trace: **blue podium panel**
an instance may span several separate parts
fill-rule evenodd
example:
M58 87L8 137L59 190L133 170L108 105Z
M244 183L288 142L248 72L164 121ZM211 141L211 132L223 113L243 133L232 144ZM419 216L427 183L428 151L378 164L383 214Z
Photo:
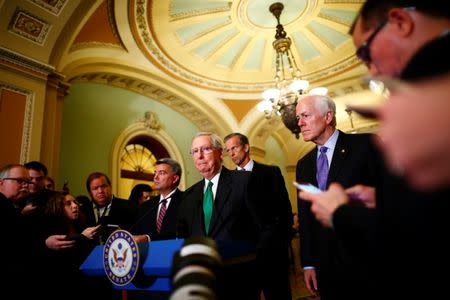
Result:
M139 278L143 280L138 280L123 286L115 286L116 288L128 290L162 291L165 292L170 291L171 285L170 278L173 258L175 253L183 246L184 239L175 239L173 240L152 241L146 245L140 245L139 248L143 246L140 255L140 264L145 278ZM240 241L216 241L220 253L223 259L225 264L238 264L255 258L255 249L253 245L249 243ZM79 269L88 276L106 276L103 264L103 258L104 246L100 245L95 247L83 263Z
M175 240L153 241L149 243L147 256L139 258L144 260L142 265L145 275L154 276L169 276L171 268L173 256L181 247L185 239L179 239ZM90 276L105 276L105 273L103 263L103 256L104 246L100 245L94 248L94 249L80 267L81 271Z
M150 276L169 276L171 269L173 257L176 251L178 251L182 246L184 242L184 239L177 239L175 240L153 241L149 243L147 257L140 259L144 259L143 266L144 274Z
M170 277L173 255L183 246L184 239L178 239L176 240L155 241L149 242L145 257L141 253L140 257L142 264L143 274L150 277L148 284L145 288L137 287L132 283L122 286L116 288L131 290L166 291L170 290ZM104 245L98 245L94 249L83 263L80 268L81 271L89 276L106 276L105 274L103 262Z

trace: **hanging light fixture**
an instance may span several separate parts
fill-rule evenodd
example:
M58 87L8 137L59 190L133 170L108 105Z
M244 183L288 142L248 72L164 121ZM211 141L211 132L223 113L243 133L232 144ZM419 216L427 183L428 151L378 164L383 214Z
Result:
M276 55L276 60L275 87L265 90L262 94L263 100L257 106L258 110L264 112L266 118L270 118L275 114L280 116L285 126L299 139L300 128L297 126L296 112L295 113L298 98L308 90L309 86L309 81L300 79L301 74L294 57L290 48L292 42L284 30L283 26L280 22L280 17L284 7L283 3L278 2L270 5L269 10L275 17L277 21L275 39L272 44ZM328 92L326 88L321 87L310 90L309 94L317 94L324 95Z

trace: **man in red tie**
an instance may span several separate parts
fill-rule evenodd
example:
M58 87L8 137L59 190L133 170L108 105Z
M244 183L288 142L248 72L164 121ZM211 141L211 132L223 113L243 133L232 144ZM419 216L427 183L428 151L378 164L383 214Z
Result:
M137 222L134 227L133 233L137 235L134 236L137 242L143 242L153 240L158 240L173 239L177 237L177 214L179 205L182 199L182 193L178 188L182 172L180 164L175 160L168 158L163 158L156 161L156 168L154 178L155 187L161 194L142 203L139 209Z

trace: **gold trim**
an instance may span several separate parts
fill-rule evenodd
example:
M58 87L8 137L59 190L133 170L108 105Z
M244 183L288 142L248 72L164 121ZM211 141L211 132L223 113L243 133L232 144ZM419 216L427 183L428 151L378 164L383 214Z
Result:
M23 129L21 146L20 157L20 163L22 164L30 160L30 145L32 124L33 116L32 111L33 113L33 106L35 99L35 94L30 90L25 89L21 87L15 86L5 82L0 82L0 89L12 91L19 94L26 96L26 102L25 107Z

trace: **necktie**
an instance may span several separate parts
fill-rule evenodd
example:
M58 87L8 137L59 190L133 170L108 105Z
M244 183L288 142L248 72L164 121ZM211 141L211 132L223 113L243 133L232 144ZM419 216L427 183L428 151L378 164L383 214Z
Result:
M328 171L329 169L328 164L328 160L326 154L326 153L328 149L327 147L321 147L320 149L320 153L319 157L317 161L317 180L319 189L324 190L326 190L327 185Z
M157 225L157 231L158 235L160 233L163 220L166 213L166 204L167 200L165 199L164 198L161 202L161 205L156 225Z
M209 231L209 227L212 214L213 206L213 198L212 187L213 183L209 180L207 187L207 188L204 193L203 202L203 206L205 225L205 230L207 234Z

